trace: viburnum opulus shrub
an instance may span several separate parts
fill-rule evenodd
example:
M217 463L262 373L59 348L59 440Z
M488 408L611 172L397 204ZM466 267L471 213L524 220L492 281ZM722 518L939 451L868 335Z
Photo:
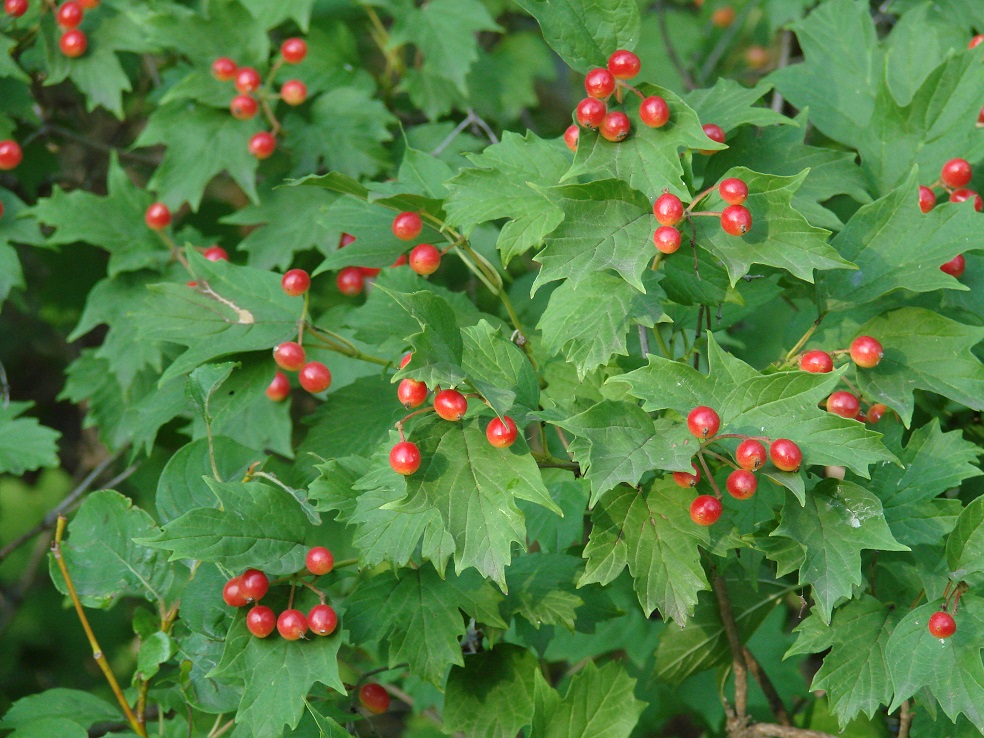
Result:
M0 29L0 470L0 730L17 738L117 735L258 738L359 735L560 738L646 736L978 736L984 731L984 488L981 481L984 393L984 46L982 2L519 0L155 0L5 0Z

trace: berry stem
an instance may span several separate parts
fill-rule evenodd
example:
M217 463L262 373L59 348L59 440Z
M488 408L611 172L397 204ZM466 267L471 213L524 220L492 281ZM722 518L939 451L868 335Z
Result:
M271 134L276 137L282 130L282 126L269 103L266 96L260 98L260 105L264 115L271 127Z
M813 323L787 354L782 366L788 365L794 361L796 356L811 337L817 329L827 313L821 312Z
M698 449L697 454L698 458L707 478L713 489L717 498L721 499L722 495L712 475L703 453L702 449Z
M539 468L555 468L571 470L575 472L576 476L580 476L580 465L576 462L563 460L555 457L548 453L539 453L530 451Z
M366 362L388 367L393 365L393 361L362 352L353 344L337 334L329 330L320 328L311 323L307 323L309 335L313 337L326 348L337 353Z
M320 604L326 604L326 595L324 591L316 587L310 583L302 579L296 580L303 586L309 589L315 593L319 598Z
M703 216L710 217L720 217L723 213L720 211L698 211L694 212L690 212L689 215L692 217L699 217Z
M692 212L692 208L701 200L718 187L719 185L715 184L696 195L691 201L685 210L685 214L696 214Z
M310 290L306 290L304 294L301 314L298 320L298 334L297 343L303 345L303 339L304 329L309 310Z
M652 271L657 271L661 263L664 256L662 252L657 252L654 258L650 267Z
M638 96L641 100L645 100L647 98L643 93L633 86L621 80L618 80L616 91L618 102L623 102L620 94L622 90L628 90Z
M732 467L737 470L742 468L732 460L723 455L711 451L703 448L703 453L719 461Z

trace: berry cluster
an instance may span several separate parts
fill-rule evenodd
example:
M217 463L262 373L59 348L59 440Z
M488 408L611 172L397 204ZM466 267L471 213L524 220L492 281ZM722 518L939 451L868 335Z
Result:
M251 120L262 110L272 127L272 131L259 131L251 137L248 144L249 152L258 159L266 159L274 153L277 144L276 137L281 125L274 115L272 106L278 98L291 107L301 105L307 98L307 86L299 79L289 79L281 84L279 93L270 92L276 73L284 63L297 65L307 56L307 44L302 38L289 38L281 44L280 55L271 68L265 84L257 70L251 67L240 67L230 57L218 57L212 64L211 70L213 77L220 81L232 81L238 94L230 102L230 113L239 120Z
M830 352L815 349L804 352L799 358L799 368L810 373L830 373L834 367L834 358L847 354L858 367L868 369L873 368L879 364L884 354L883 347L878 340L870 336L863 335L856 338L848 349L841 349ZM828 411L849 419L855 419L860 422L877 423L888 409L883 403L872 403L866 412L862 412L860 393L844 391L835 391L826 399L825 406Z
M740 434L718 434L722 423L717 412L708 406L698 406L689 413L687 418L688 430L702 442L698 453L702 464L706 464L703 454L708 452L707 447L718 440L726 438L742 438L734 454L734 462L719 454L711 454L716 458L735 467L726 480L726 490L736 499L743 500L751 498L757 490L757 479L754 472L760 469L769 457L778 470L793 473L800 468L803 458L802 451L796 443L788 439L771 439ZM694 499L690 507L690 516L694 523L703 526L710 526L720 518L723 510L720 492L713 478L709 478L715 495L703 494ZM684 488L693 488L701 481L701 473L696 465L692 465L693 472L673 472L673 478L676 484ZM768 455L765 443L769 443Z
M956 631L956 623L954 617L957 613L961 596L966 589L966 584L961 582L954 587L953 582L949 581L943 593L943 604L940 610L931 615L927 624L929 632L935 637L943 640L951 637Z
M238 608L253 604L246 616L246 624L249 631L258 638L266 638L276 629L285 640L297 640L304 637L309 629L315 634L321 636L331 635L337 627L338 619L335 610L325 602L325 594L306 581L301 583L318 594L320 602L309 610L307 615L293 607L294 593L299 576L304 576L304 571L293 577L288 608L277 616L271 607L257 603L268 593L270 583L267 575L256 569L249 569L242 574L227 581L223 589L223 599L227 605ZM333 554L326 548L318 546L310 549L306 556L306 572L317 577L323 576L331 571L334 565Z
M339 291L344 295L351 297L359 295L363 290L367 279L373 278L379 274L380 268L349 266L340 270L336 277L336 284ZM354 242L357 238L347 233L342 233L339 241L338 250Z
M408 255L401 255L392 266L399 266L407 262L413 271L422 276L427 276L436 272L440 265L442 252L430 243L419 243L412 248ZM423 222L419 212L400 212L393 220L391 228L394 235L402 241L412 241L417 239L423 228Z
M676 252L680 247L682 240L682 234L677 226L683 221L698 216L719 217L722 230L729 235L741 237L752 228L752 214L743 204L748 196L748 185L740 178L728 178L700 193L685 207L679 197L665 190L653 203L653 213L659 225L653 236L654 246L662 254L668 255ZM698 202L715 189L727 205L722 211L693 211Z
M144 219L148 228L160 234L165 243L173 250L176 248L173 243L164 233L172 223L172 214L167 205L161 202L153 202L145 211ZM209 247L201 249L203 256L210 261L229 261L229 254L222 246L214 245ZM193 281L186 283L191 287L198 287L198 282Z
M59 40L59 47L62 54L70 58L76 58L85 53L88 45L87 35L79 27L83 20L85 10L98 6L100 0L66 0L57 10L55 14L56 20L63 32Z
M931 185L919 187L919 206L923 213L927 213L934 208L937 203L936 189L941 189L948 194L949 201L958 203L972 200L974 209L978 212L984 211L984 200L982 196L966 186L971 182L973 173L969 162L961 158L955 158L946 162L942 167L939 179ZM958 254L954 258L940 266L941 271L958 278L965 272L965 260L962 254ZM984 125L984 107L982 107L978 122Z

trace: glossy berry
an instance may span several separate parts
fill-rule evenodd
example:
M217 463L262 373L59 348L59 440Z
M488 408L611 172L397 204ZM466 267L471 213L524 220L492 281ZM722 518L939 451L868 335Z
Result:
M340 237L338 247L340 249L355 242L356 240L355 236L347 233L343 232Z
M307 391L314 394L326 391L330 386L332 379L330 371L324 363L313 361L305 364L301 369L298 376L298 380L301 386Z
M409 364L412 359L413 353L409 352L402 357L399 366L400 370L404 368Z
M241 576L242 583L240 587L242 594L246 597L248 601L259 601L267 592L269 588L269 580L266 574L256 569L247 569Z
M370 682L361 687L359 693L359 701L365 709L374 714L382 714L388 709L390 702L390 697L387 691L379 684Z
M842 391L838 391L831 394L826 401L826 408L829 412L851 419L856 417L860 409L860 402L858 398L850 392Z
M935 638L945 639L950 637L956 632L956 624L952 616L947 612L939 611L930 616L928 623L928 630Z
M692 464L693 473L676 471L672 473L673 481L679 486L683 488L693 488L698 484L701 478L701 473L696 464Z
M320 636L327 636L334 632L336 628L338 620L337 615L334 609L328 605L324 604L318 604L311 608L307 617L309 627L312 632Z
M287 63L292 64L300 63L306 57L307 51L307 44L303 39L295 37L291 37L282 42L280 50L282 56Z
M673 226L680 222L684 216L684 207L679 197L671 193L666 192L660 195L654 203L653 208L654 215L660 224L668 226Z
M324 546L316 546L309 549L306 555L306 566L309 572L317 576L322 576L328 573L333 569L334 563L334 558L332 552Z
M308 624L306 616L300 611L296 609L289 609L282 612L277 619L277 630L284 639L292 641L302 638L308 629Z
M924 214L932 210L936 203L936 196L931 188L924 186L919 186L919 205L920 209Z
M817 350L812 350L803 354L800 360L799 365L801 370L812 373L828 373L832 371L834 366L832 356L825 351Z
M461 419L467 410L467 400L459 391L452 389L447 389L436 393L434 400L434 408L437 415L446 420L457 422Z
M940 266L940 270L947 274L958 278L963 275L965 268L965 258L961 253L954 257L954 258Z
M731 205L741 205L746 199L748 195L748 188L746 183L742 180L738 178L727 178L719 183L718 189L719 193L723 200Z
M689 413L687 420L688 427L691 433L698 438L703 439L716 435L720 427L720 418L717 412L711 408L706 406L698 406Z
M166 228L170 225L172 217L170 210L164 203L159 202L155 202L148 207L145 212L145 222L148 227L153 230L162 230Z
M629 134L631 125L628 117L622 111L611 111L606 114L601 123L599 130L602 137L611 142L616 143L625 139Z
M579 127L573 124L567 128L563 136L565 144L571 152L576 152L579 138Z
M863 368L872 368L878 365L884 355L884 351L880 342L876 339L870 336L858 336L852 343L850 347L850 355L855 364Z
M257 605L250 609L246 617L246 625L249 631L255 636L261 638L265 638L271 634L276 628L276 616L271 608L263 605Z
M869 408L865 416L868 423L877 423L884 415L888 410L887 406L880 403L875 403Z
M286 371L297 371L301 369L306 362L306 353L303 347L296 342L283 342L274 348L273 355L275 363L282 369Z
M261 131L253 135L250 139L248 147L249 153L258 159L262 160L267 158L272 155L276 148L276 139L272 133L265 131Z
M726 490L735 498L741 500L747 499L753 496L757 488L757 478L752 472L744 469L739 469L731 472L726 482Z
M381 272L381 268L375 267L358 267L358 268L366 278L372 278L377 276Z
M940 179L948 188L960 188L965 186L971 181L972 175L972 168L970 164L967 160L960 158L955 158L946 162L941 169Z
M421 217L418 212L402 212L393 219L392 226L392 230L395 236L401 240L408 241L416 239L420 234L422 230L423 224Z
M211 73L214 78L220 81L229 81L235 78L238 68L235 62L230 57L219 57L213 61L211 68Z
M426 401L428 393L428 389L425 383L409 378L404 378L398 386L397 396L400 402L408 409L418 407Z
M441 255L437 248L430 244L419 244L412 249L409 255L409 265L412 270L418 274L424 276L432 274L440 267Z
M344 295L351 297L361 294L364 288L365 280L365 275L359 267L350 266L340 270L336 276L336 285L339 291Z
M691 503L690 510L690 516L693 522L702 526L709 526L714 524L721 516L723 509L721 502L715 497L710 495L700 495Z
M285 399L289 396L290 388L290 383L288 377L282 372L278 370L273 379L265 391L267 397L272 401L279 402Z
M736 10L731 6L723 6L713 11L711 18L711 23L715 26L722 29L727 28L732 25L736 17Z
M220 246L215 245L205 249L202 253L205 259L213 262L224 261L229 261L229 256L227 251Z
M784 439L780 438L772 443L769 450L770 457L774 465L781 471L796 471L800 468L803 458L802 451L796 443L788 439Z
M73 29L78 27L82 22L84 13L83 8L76 2L69 0L59 7L56 13L56 20L59 25L66 29Z
M389 457L390 464L394 471L402 475L410 475L416 472L419 468L421 464L421 455L418 447L413 442L403 441L395 445L391 450Z
M248 67L243 67L238 69L235 75L234 82L236 89L243 94L251 93L259 88L262 81L260 75L254 68Z
M657 96L649 96L640 103L639 114L644 125L654 128L659 128L665 125L669 120L670 114L670 110L664 98Z
M721 226L724 231L730 235L740 237L747 233L752 227L752 217L750 211L742 205L730 205L722 211L720 218Z
M614 92L616 85L616 81L614 76L608 69L602 68L595 68L588 72L585 79L585 89L589 97L600 99L606 99Z
M597 129L601 124L607 112L607 106L600 100L590 97L581 100L576 107L575 115L577 120L580 125L593 130Z
M766 460L766 450L764 445L759 441L752 439L746 439L739 444L735 452L735 460L738 466L745 470L754 471L758 469L764 465Z
M301 80L292 79L284 82L280 90L281 97L285 103L291 106L296 106L300 105L306 100L308 91L306 86Z
M249 95L242 94L234 97L230 104L230 111L234 118L241 120L247 120L253 118L257 114L259 107L256 99Z
M627 80L633 78L640 72L641 64L639 57L631 51L625 50L618 50L609 56L607 64L608 69L616 79Z
M672 226L664 225L656 229L653 239L655 248L662 253L667 254L671 254L677 251L680 247L682 239L680 231L676 228Z
M87 37L85 33L78 29L72 29L66 31L59 40L59 47L62 54L69 58L76 58L82 56L85 52L87 48Z
M236 577L230 578L223 587L222 597L226 604L232 607L242 607L248 604L248 600L242 589L242 577Z
M28 0L5 0L4 5L4 10L7 15L14 17L20 17L28 10Z
M972 199L974 208L978 212L984 211L984 200L978 193L969 189L963 188L954 191L950 194L949 201L956 203L961 203L966 201Z
M310 287L311 281L310 275L304 269L291 269L284 274L281 281L282 288L285 293L290 296L300 296L307 292Z
M771 55L768 49L759 45L752 45L747 48L744 53L744 59L749 68L757 70L765 67L771 62Z
M512 445L516 440L518 436L518 429L513 419L508 416L503 416L503 418L494 418L487 427L486 432L487 440L493 447L500 448L506 448Z
M706 136L713 141L724 144L725 140L725 134L722 128L715 124L703 124L702 129ZM717 152L715 149L700 149L699 152L705 155L711 155Z

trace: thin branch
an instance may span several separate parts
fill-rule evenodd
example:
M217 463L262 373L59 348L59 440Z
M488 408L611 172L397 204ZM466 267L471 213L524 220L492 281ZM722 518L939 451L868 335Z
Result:
M792 42L792 32L788 30L784 30L781 35L780 48L780 54L776 69L780 69L788 66L791 54ZM771 104L771 108L774 112L781 113L784 103L784 98L777 88L774 92Z
M757 723L747 727L747 733L752 736L760 736L764 738L838 738L837 736L822 731L818 731L800 728L793 726L788 726L764 723Z
M439 156L454 140L459 135L474 121L470 113L466 118L462 120L442 142L430 152L431 156Z
M647 329L644 325L640 324L637 326L638 330L640 345L640 352L643 359L650 353L650 349L648 337Z
M712 573L711 584L717 601L722 622L732 654L734 676L735 680L735 704L738 720L744 723L747 713L747 694L748 690L747 673L748 669L744 654L744 648L740 639L725 581L715 568Z
M673 45L667 23L664 4L664 0L658 0L656 6L656 11L661 35L668 57L681 78L684 88L689 91L695 89L696 85L690 72L683 64Z
M772 682L746 644L743 648L743 653L747 667L760 686L767 699L772 713L781 724L785 726L790 725L790 719L781 698Z
M481 116L477 115L473 109L469 107L468 112L468 116L472 118L472 122L484 133L492 144L499 144L499 139L485 120Z
M10 387L8 381L6 372L2 362L0 362L0 407L5 409L9 406L10 400Z
M911 708L911 700L907 699L901 704L899 722L898 738L909 738L910 731L912 722L914 718L914 713Z

